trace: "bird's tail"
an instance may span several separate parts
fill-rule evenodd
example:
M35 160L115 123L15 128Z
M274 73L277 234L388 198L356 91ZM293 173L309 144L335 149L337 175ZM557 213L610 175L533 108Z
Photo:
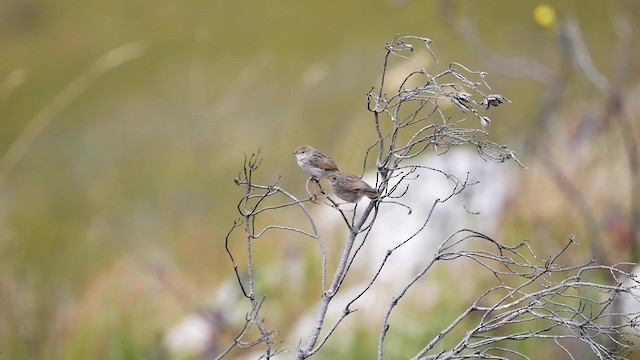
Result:
M378 190L371 188L367 189L364 189L362 193L364 195L373 200L378 198L379 196Z

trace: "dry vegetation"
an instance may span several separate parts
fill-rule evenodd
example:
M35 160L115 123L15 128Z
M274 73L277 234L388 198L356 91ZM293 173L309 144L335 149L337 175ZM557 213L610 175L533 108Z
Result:
M246 192L238 204L239 215L226 238L226 247L239 285L250 309L241 332L220 358L238 349L260 348L257 357L270 359L284 352L292 352L296 359L305 359L321 353L331 339L341 333L341 326L359 307L359 300L370 297L383 304L383 319L366 323L378 328L377 359L385 358L388 336L395 331L404 332L402 322L391 327L392 312L403 306L406 294L423 286L423 279L431 277L435 267L441 263L460 262L466 267L465 260L480 266L459 279L460 286L477 280L473 274L488 272L495 280L477 289L466 308L441 315L450 321L433 335L417 339L402 353L392 355L417 359L492 359L531 358L532 354L518 346L518 342L557 346L558 353L573 359L588 356L604 359L624 359L632 352L639 311L621 311L621 301L639 302L638 283L626 270L630 263L601 265L594 260L565 265L561 262L574 251L575 236L546 258L537 256L526 240L509 245L477 231L464 228L460 217L460 228L436 240L438 245L433 253L424 252L417 270L391 280L400 285L372 294L374 285L388 269L387 262L409 243L424 241L424 234L439 206L464 194L470 186L482 186L470 179L470 172L464 177L412 161L430 152L440 157L457 147L474 147L479 161L520 162L512 150L486 139L491 121L484 112L508 102L504 96L490 92L485 73L471 70L459 63L452 63L439 73L421 68L408 72L397 88L385 84L387 70L396 58L407 59L420 45L435 58L430 39L409 36L396 38L386 46L380 86L368 92L368 109L372 114L377 136L363 155L363 169L367 169L368 161L375 162L377 198L351 206L337 202L320 185L306 198L299 198L275 182L264 186L257 180L263 160L260 152L245 156L243 169L234 182ZM269 326L265 291L255 287L260 278L274 275L263 272L261 263L254 260L258 244L270 241L268 234L276 232L317 243L321 271L317 281L321 293L313 321L307 322L307 329L297 329L300 339L296 350L279 345L276 334L282 332L289 336L290 328L276 331ZM355 271L353 267L384 220L380 216L394 206L404 208L408 217L414 210L408 202L414 195L410 190L429 173L442 174L450 183L450 193L429 203L417 203L418 207L430 208L420 223L405 236L399 236L403 225L396 220L398 229L385 233L386 254L369 274L364 275L364 284L356 292L343 286ZM308 208L318 203L334 208L347 232L339 262L335 266L327 266L326 243L338 240L322 227ZM238 232L244 234L245 249L239 251L231 249ZM304 214L305 221L287 221L289 208ZM472 115L481 127L468 127L469 119L456 120L460 115ZM425 318L424 328L434 329L427 319L434 309L414 316ZM328 319L329 309L337 306L342 310L336 318ZM348 299L334 303L346 290ZM276 223L263 220L268 214ZM370 306L360 311L369 312L375 310Z

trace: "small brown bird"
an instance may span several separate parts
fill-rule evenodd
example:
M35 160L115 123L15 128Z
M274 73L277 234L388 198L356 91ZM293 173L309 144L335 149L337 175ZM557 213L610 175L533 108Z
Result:
M371 199L376 199L379 195L376 189L373 188L358 177L352 174L344 172L337 171L327 177L328 180L331 184L335 195L344 200L351 203L357 203L364 195Z
M321 152L309 145L301 145L295 149L294 154L296 157L298 165L309 175L316 180L319 180L339 170L335 162Z

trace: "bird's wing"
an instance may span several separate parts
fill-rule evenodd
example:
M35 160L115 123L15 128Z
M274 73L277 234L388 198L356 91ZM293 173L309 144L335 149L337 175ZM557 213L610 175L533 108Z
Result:
M317 165L318 165L318 167L324 170L338 170L338 168L336 164L332 159L325 157L319 161Z

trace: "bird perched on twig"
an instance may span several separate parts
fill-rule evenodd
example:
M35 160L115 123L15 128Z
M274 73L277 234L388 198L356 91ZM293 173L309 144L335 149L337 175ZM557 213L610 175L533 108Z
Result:
M331 185L336 196L345 201L352 203L356 203L364 196L366 196L372 200L378 198L379 195L377 190L373 188L357 176L345 172L337 171L327 176L327 178Z
M295 149L294 154L296 157L298 165L315 180L317 181L339 170L335 162L330 158L318 150L309 145L301 145Z

